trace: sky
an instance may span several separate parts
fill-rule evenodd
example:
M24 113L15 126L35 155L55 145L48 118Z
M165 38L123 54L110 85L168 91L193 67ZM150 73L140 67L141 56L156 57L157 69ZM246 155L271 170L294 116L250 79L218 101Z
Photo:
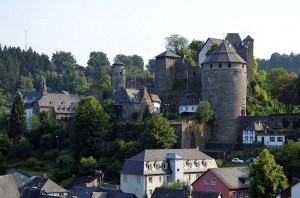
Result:
M190 42L194 39L204 41L209 37L222 39L228 33L239 33L243 40L249 34L254 40L254 54L256 58L269 59L272 53L277 52L281 54L300 53L300 1L291 0L183 0L0 0L0 42L1 46L19 47L25 50L25 44L40 54L47 54L51 60L53 53L60 51L71 52L79 65L86 66L90 52L97 51L104 52L112 64L114 57L118 54L142 56L146 65L148 60L165 51L165 38L175 34L187 38Z

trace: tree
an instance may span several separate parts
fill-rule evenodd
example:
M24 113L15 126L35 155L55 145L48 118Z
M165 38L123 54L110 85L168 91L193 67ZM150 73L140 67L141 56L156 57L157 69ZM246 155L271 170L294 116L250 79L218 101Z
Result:
M144 121L147 119L152 117L152 115L149 108L149 105L146 105L146 106L143 113L142 118L143 122Z
M216 49L216 47L217 49L219 45L216 43L214 43L206 53L206 55L205 53L206 57L210 56Z
M282 124L283 128L288 128L288 127L290 123L289 119L287 118L289 117L283 117L282 120Z
M110 76L107 74L105 74L97 83L92 86L92 88L97 89L103 90L107 90L107 91L111 90L111 76Z
M205 124L203 125L209 124L213 124L215 121L216 120L214 111L211 107L211 104L207 101L202 101L198 103L197 109L196 111L193 115L193 119L197 121L200 124Z
M256 159L256 162L252 163L250 166L250 177L252 177L249 188L250 195L251 197L262 198L270 198L280 192L284 189L288 187L288 181L282 170L282 166L279 165L275 163L274 157L265 147Z
M71 71L75 68L76 61L74 57L71 53L72 52L67 52L59 51L61 52L57 52L52 55L52 62L56 65L58 74L59 73L67 73Z
M88 63L87 61L88 67L87 65L86 72L87 76L90 76L93 80L93 82L98 81L105 75L110 73L110 63L108 59L106 54L102 52L95 52L95 51L90 53Z
M199 40L192 40L192 41L188 47L188 49L189 49L191 53L190 54L191 58L195 63L195 65L199 65L198 59L199 53L204 44L204 42Z
M78 107L76 111L75 118L70 135L72 148L77 159L78 157L96 155L98 150L101 143L110 139L111 129L110 116L106 113L97 99L91 96L82 98L79 102Z
M14 143L18 143L19 139L22 137L24 137L26 130L26 125L25 108L23 102L22 96L21 96L20 92L17 92L16 96L13 103L10 116L9 118L8 135L11 139L12 138Z
M189 43L188 39L179 35L171 35L170 37L166 37L165 39L166 43L165 45L166 49L179 55L181 55L181 50L188 47Z
M144 145L146 149L167 149L172 148L178 138L174 131L174 130L170 125L167 119L163 118L161 114L158 115L153 117L147 120L146 120L145 124L144 139Z
M155 61L157 60L153 59L149 59L148 62L148 64L146 66L147 70L152 74L155 74Z

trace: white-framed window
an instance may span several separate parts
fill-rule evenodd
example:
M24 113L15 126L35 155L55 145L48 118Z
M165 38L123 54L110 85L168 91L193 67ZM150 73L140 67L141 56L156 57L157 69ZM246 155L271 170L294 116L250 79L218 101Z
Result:
M151 188L149 191L150 196L151 194L152 196L153 191Z
M141 179L140 175L137 175L137 183L140 184Z
M275 142L275 137L270 137L270 142Z
M185 107L185 110L188 111L188 107Z
M205 185L209 185L209 178L204 178L204 183Z
M123 181L125 183L127 183L127 176L128 175L124 174Z
M160 169L160 165L159 162L156 162L155 165L155 169Z
M213 178L211 180L211 185L216 185L216 180L217 179Z
M194 111L194 106L192 106L192 111Z
M150 162L147 164L147 168L150 170L152 170L152 164Z
M159 177L159 181L161 184L162 180L162 177L160 175Z
M277 137L277 142L283 142L283 137Z
M167 162L164 162L163 167L164 169L168 169L168 165Z
M149 183L153 183L153 178L151 177L149 177Z

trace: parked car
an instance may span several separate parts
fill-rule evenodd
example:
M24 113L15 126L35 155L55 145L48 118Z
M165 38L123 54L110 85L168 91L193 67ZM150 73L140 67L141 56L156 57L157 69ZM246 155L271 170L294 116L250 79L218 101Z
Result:
M234 163L244 163L244 160L242 160L238 158L233 158L231 161Z
M256 158L250 158L246 160L245 159L245 163L249 163L256 162Z

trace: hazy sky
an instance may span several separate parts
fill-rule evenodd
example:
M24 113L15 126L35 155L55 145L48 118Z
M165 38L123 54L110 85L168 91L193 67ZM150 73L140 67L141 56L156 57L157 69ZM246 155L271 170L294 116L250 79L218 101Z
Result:
M132 55L136 54L142 56L146 65L147 61L165 50L165 38L173 34L177 34L187 38L191 41L195 39L204 41L209 37L222 39L224 33L239 33L242 39L249 35L255 40L254 55L258 58L269 58L273 52L286 53L300 53L300 1L293 0L191 0L0 0L0 44L9 46L25 48L25 32L27 32L27 46L40 53L46 54L51 58L56 51L64 51L71 52L79 64L86 66L91 51L101 51L106 53L111 63L116 54Z

